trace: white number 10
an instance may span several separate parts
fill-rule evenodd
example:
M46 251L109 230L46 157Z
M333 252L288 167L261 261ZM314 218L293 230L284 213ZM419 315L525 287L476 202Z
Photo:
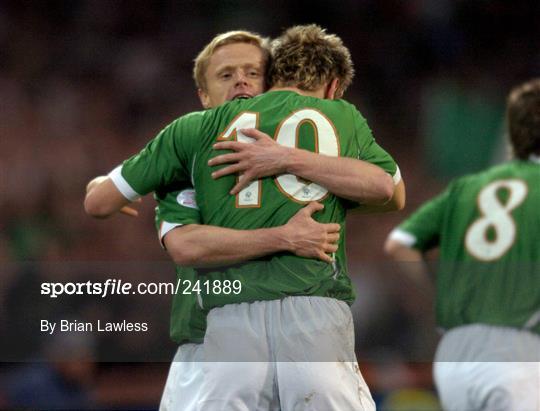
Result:
M331 156L339 156L339 143L335 128L328 118L320 112L314 109L302 109L291 114L281 122L275 133L275 142L288 147L298 147L300 127L304 124L309 124L313 127L315 138L315 152ZM277 177L274 182L283 193L294 201L302 203L321 200L328 194L328 190L320 185L302 180L291 174L285 174ZM219 137L218 140L232 139L236 137L237 141L251 143L253 139L242 134L239 130L245 128L258 128L258 113L250 112L243 112L236 117ZM260 180L255 180L237 194L236 199L236 204L238 208L249 207L261 207L261 191L262 185Z

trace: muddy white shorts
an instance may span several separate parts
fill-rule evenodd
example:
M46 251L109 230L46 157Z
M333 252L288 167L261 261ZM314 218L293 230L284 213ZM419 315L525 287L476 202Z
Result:
M347 304L335 299L320 297L289 297L282 300L227 305L210 311L204 345L203 381L200 391L199 410L220 411L234 411L277 410L286 411L309 410L371 411L376 410L371 395L358 367L354 350L354 332L351 312Z

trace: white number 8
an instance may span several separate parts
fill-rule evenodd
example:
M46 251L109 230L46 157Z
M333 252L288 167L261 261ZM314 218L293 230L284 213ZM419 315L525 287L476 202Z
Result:
M465 238L465 245L468 252L474 257L483 261L492 261L501 257L508 251L515 241L516 231L516 226L510 212L519 206L526 198L528 191L527 185L522 180L514 179L500 180L491 183L481 190L478 197L478 206L482 216L473 223L467 231ZM497 195L498 190L502 188L507 189L509 194L506 203L502 204ZM488 240L488 228L493 228L495 235L494 240Z

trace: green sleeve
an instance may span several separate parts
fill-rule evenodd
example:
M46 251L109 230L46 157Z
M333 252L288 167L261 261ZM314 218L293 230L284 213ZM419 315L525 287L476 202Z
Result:
M377 144L367 123L367 122L358 111L354 107L353 111L355 130L354 134L356 142L358 146L358 159L371 163L380 167L394 177L398 172L398 166L392 157L381 147Z
M121 191L131 192L140 196L178 182L188 182L190 178L191 163L194 157L201 132L201 125L200 116L190 114L176 120L160 132L141 152L125 161L122 165L120 173L115 182Z
M413 240L411 246L422 251L425 251L438 245L440 240L440 234L443 223L444 215L449 195L449 188L442 193L425 203L417 210L398 226L396 231L406 232Z
M196 203L195 196L195 190L192 188L187 188L183 190L170 192L162 198L157 200L159 205L155 208L156 214L156 227L159 231L163 223L168 223L176 225L199 224L202 222L199 210Z
M368 125L366 120L358 111L355 107L351 105L354 122L353 142L356 147L357 154L356 158L373 164L378 166L391 175L396 185L401 179L399 168L393 158L381 147L377 144ZM363 205L347 200L342 200L346 208L351 209L357 208Z

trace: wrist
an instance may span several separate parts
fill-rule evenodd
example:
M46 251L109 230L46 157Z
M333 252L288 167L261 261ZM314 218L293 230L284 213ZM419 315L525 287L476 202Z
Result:
M287 225L282 225L282 226L271 228L272 232L272 237L274 241L275 252L279 252L286 251L294 253L294 248L293 243L290 239L288 232Z
M288 152L284 158L285 163L286 173L296 175L302 178L302 175L305 170L305 162L309 161L308 156L315 154L306 150L297 148L287 148Z
M298 165L299 160L298 155L299 149L295 148L288 147L284 147L283 152L281 156L281 162L282 166L281 169L281 173L286 174L294 174L295 169Z

